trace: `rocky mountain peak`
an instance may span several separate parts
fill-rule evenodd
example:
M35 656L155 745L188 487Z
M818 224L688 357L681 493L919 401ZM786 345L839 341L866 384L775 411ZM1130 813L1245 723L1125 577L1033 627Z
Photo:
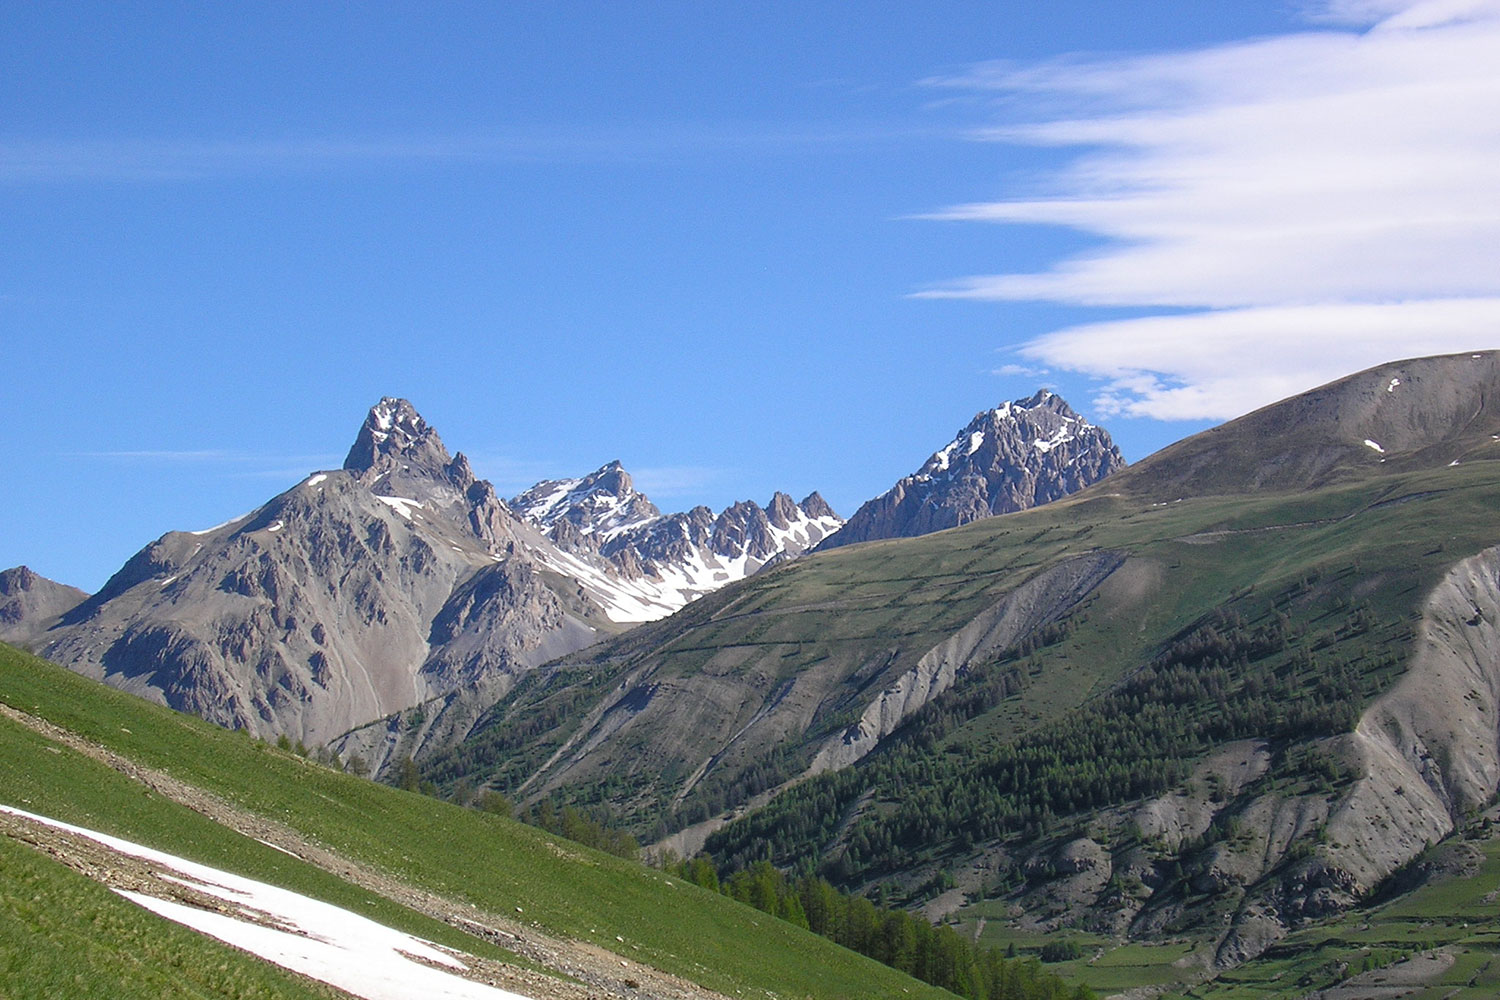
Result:
M815 491L801 501L798 505L809 518L816 519L824 518L837 519L837 514L819 492Z
M386 396L371 408L343 464L343 468L355 473L363 480L401 468L447 478L453 461L435 430L421 416L408 400Z
M890 490L865 504L838 533L822 544L825 548L882 538L908 537L955 526L984 517L1021 510L1068 495L1123 467L1125 462L1107 432L1087 422L1058 395L1044 388L1031 395L979 413L945 446L932 454L916 472L898 481Z
M645 522L660 516L661 512L646 496L635 489L631 477L618 460L613 460L586 476L580 478L542 481L513 499L510 506L515 512L549 529L566 520L581 535L610 535L624 528Z
M800 519L802 513L790 496L785 493L778 491L773 496L766 510L770 523L777 528L785 529L793 522Z
M41 576L24 565L0 572L0 641L17 642L26 640L33 634L39 632L62 614L81 603L87 596L83 591L56 582Z

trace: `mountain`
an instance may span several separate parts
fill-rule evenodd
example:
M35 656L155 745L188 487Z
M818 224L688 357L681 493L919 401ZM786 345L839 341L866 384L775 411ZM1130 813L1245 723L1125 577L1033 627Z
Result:
M555 545L569 553L604 556L656 612L641 617L659 618L694 599L777 562L803 554L840 529L842 522L819 494L813 493L800 504L778 491L764 509L752 501L737 502L716 516L707 506L665 515L634 487L631 477L616 460L583 478L543 481L512 500L510 507L519 516L537 525Z
M436 433L405 400L385 399L370 411L341 469L316 473L249 514L205 531L169 532L130 559L102 588L35 639L44 655L73 669L225 725L322 743L355 725L467 684L501 690L521 673L552 657L593 642L611 624L603 613L548 577L530 553L547 542L513 516L488 483L475 478L464 455L451 457Z
M525 677L452 750L426 753L421 770L442 788L465 782L533 802L591 808L682 854L706 849L731 869L767 858L782 866L812 866L840 885L950 918L996 942L1070 928L1090 942L1153 941L1206 977L1367 899L1431 845L1473 827L1500 790L1500 636L1500 462L1500 354L1486 352L1386 364L1264 409L1173 446L1090 488L1049 504L933 534L823 551L722 589L669 618L572 654Z
M1170 445L1140 465L1113 476L1109 489L1167 502L1182 497L1310 490L1371 475L1438 467L1494 456L1493 421L1489 403L1500 369L1495 351L1397 361L1349 376Z
M1026 509L1065 497L1123 468L1125 463L1106 431L1083 420L1060 396L1041 389L1034 395L979 414L945 446L933 454L917 472L898 481L889 491L865 503L835 536L821 544L824 549L877 539L918 536L987 517Z
M63 615L89 596L81 590L41 577L24 565L0 572L0 641L22 644L57 621Z
M553 496L553 502L509 505L474 474L464 454L451 455L437 433L407 400L386 398L369 411L340 469L318 472L246 515L205 531L169 532L134 556L90 598L19 569L0 576L0 628L74 670L228 726L324 745L352 728L440 698L465 707L421 727L423 737L457 739L477 711L538 665L636 622L663 617L695 598L776 560L800 553L837 528L838 520L814 494L811 516L779 493L768 511L744 502L714 518L705 510L662 516L615 462L585 480L541 484L526 496ZM363 748L377 765L386 763L397 744L395 735Z

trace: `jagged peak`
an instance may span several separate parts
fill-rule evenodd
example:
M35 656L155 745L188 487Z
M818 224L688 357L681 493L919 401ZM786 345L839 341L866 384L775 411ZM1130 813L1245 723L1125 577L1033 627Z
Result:
M384 397L370 410L343 464L343 468L361 475L371 471L384 471L399 465L446 476L452 460L437 433L421 416L410 402L402 398Z
M823 498L819 492L815 491L801 501L798 506L806 516L813 519L827 518L840 519L829 503Z
M579 481L578 489L593 492L605 492L621 497L638 494L634 487L632 478L619 460L615 458Z
M1034 446L1037 451L1046 452L1086 431L1104 433L1077 414L1062 397L1047 389L1040 389L1031 396L1006 402L997 407L977 413L967 426L959 430L951 442L932 454L912 479L925 480L951 473L999 435L1016 435L1022 443Z
M632 479L619 460L612 460L585 477L542 481L512 499L510 505L513 511L549 529L561 519L566 519L585 534L601 533L605 535L658 518L661 513L647 497L635 489Z
M802 516L802 512L790 496L784 492L776 491L765 509L771 524L778 528L784 529L794 522L800 520Z

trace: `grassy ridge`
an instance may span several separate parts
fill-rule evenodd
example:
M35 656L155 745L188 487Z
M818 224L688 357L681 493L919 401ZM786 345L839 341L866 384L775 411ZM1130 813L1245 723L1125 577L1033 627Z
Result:
M588 940L638 962L673 972L723 992L782 997L935 997L950 996L775 919L655 871L549 837L531 828L334 772L245 737L141 701L12 649L0 646L0 700L224 798L238 807L281 822L342 853L433 891L506 914L521 906L526 919L555 935ZM478 952L490 946L418 914L393 912L390 905L253 841L225 830L88 759L9 724L0 728L0 801L96 828L335 902L430 939Z

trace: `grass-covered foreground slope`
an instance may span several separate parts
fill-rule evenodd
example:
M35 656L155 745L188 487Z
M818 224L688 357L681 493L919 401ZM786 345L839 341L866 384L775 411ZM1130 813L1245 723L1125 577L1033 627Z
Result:
M458 912L552 942L580 943L620 965L619 989L657 969L722 994L797 997L947 996L780 921L655 871L548 837L525 826L346 776L246 737L138 700L4 646L0 648L0 703L15 711L0 719L0 801L305 893L450 947L504 961L510 953L428 914L432 897L453 901ZM79 882L79 877L37 856L0 869L8 918L0 927L0 956L28 955L40 939L54 942L27 974L6 972L5 996L90 995L44 973L110 983L110 996L151 996L180 963L218 969L225 949L140 914ZM259 975L274 984L292 981L244 962L223 968L224 987L204 986L194 996L297 996L293 987L257 986ZM258 842L283 829L346 864L333 872ZM58 941L119 927L122 938L103 932L99 946L69 962ZM238 832L202 811L215 801L242 823L265 822L257 837ZM357 885L342 878L356 868L387 880ZM207 792L194 810L176 802L184 789ZM124 772L135 768L166 776L154 786ZM15 712L58 728L49 734L16 719ZM96 749L87 753L68 744L75 737ZM131 941L156 936L162 943L137 947ZM117 755L110 764L99 759L98 747ZM57 898L54 906L39 907L38 896Z

